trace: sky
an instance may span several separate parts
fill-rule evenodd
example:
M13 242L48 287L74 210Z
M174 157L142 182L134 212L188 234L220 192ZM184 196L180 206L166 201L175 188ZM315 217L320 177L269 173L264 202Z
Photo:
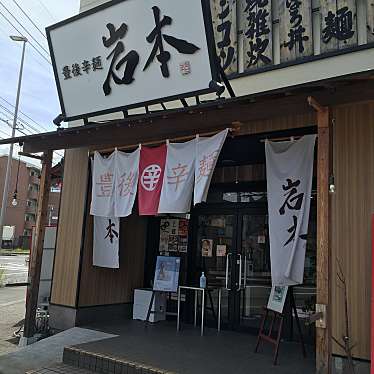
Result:
M61 112L49 54L47 41L45 35L45 27L72 16L78 13L79 5L79 0L0 0L0 132L0 138L7 138L11 136L11 127L5 121L12 125L22 50L22 42L15 42L10 39L10 35L22 35L28 38L26 49L19 109L19 131L15 132L18 137L27 134L56 130L52 120ZM58 162L63 154L62 150L54 153L54 163ZM9 147L0 145L0 154L8 153ZM13 157L18 157L18 152L20 148L16 145ZM36 164L30 158L21 158L26 162Z

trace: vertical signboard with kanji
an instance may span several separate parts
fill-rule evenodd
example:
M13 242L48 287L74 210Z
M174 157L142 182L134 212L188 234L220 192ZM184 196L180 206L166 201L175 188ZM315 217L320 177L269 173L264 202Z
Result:
M252 70L264 66L273 64L272 35L272 0L240 0L239 13L241 26L243 30L243 48L244 70Z
M283 62L292 61L301 58L313 55L313 43L312 20L312 6L311 1L289 0L280 0L279 4L280 42L280 61Z
M370 43L374 42L374 2L372 1L367 1L367 39L368 43Z
M321 53L329 52L351 47L357 44L357 31L356 8L356 0L320 0L321 24Z
M236 0L211 0L211 8L217 55L226 74L229 75L238 72L238 55L237 24L237 17Z

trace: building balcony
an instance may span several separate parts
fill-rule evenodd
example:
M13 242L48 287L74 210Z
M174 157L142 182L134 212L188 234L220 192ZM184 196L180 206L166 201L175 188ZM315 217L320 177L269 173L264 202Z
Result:
M26 206L26 208L25 212L29 214L36 214L37 208L36 206Z
M29 179L29 183L31 184L40 185L40 180L35 174L34 176L30 176Z
M28 230L32 230L35 225L35 222L31 221L25 221L25 224L24 229Z
M31 191L29 190L27 195L28 199L33 200L38 200L38 191L32 190Z

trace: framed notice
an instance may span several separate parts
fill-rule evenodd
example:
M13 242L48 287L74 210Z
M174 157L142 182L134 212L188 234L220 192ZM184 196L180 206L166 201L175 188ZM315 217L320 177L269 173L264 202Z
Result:
M271 290L271 291L268 303L267 308L276 312L281 313L283 312L284 306L288 291L288 286L273 286Z
M180 263L180 258L178 257L158 256L157 259L154 280L153 290L156 291L172 292L176 292L178 288L179 279Z

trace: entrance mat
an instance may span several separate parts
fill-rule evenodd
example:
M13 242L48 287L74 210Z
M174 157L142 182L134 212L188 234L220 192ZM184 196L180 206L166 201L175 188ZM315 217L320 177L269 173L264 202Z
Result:
M176 374L176 373L147 365L124 358L119 358L87 351L76 347L65 347L63 355L63 363L69 365L79 368L86 369L96 373L127 374Z

